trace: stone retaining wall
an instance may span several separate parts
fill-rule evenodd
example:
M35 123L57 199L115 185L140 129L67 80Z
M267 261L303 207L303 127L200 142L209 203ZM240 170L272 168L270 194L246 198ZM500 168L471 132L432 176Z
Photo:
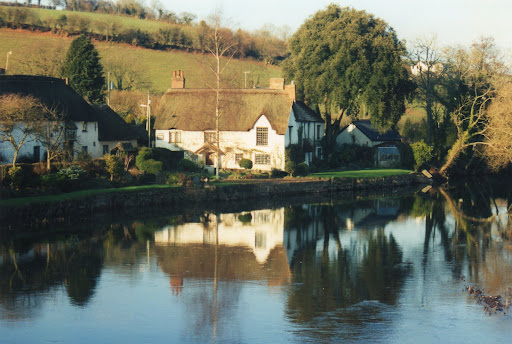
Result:
M57 221L68 218L80 218L84 220L102 213L109 213L121 211L125 212L131 209L144 209L157 207L190 206L199 204L210 205L217 202L244 201L262 198L279 198L303 195L327 195L342 192L408 186L429 182L417 174L406 175L378 178L353 179L349 178L319 179L261 180L250 182L243 182L231 185L218 186L211 184L195 187L140 190L132 192L115 192L85 197L79 199L48 203L34 203L26 205L0 207L0 222L4 224L9 223L29 222L33 223Z

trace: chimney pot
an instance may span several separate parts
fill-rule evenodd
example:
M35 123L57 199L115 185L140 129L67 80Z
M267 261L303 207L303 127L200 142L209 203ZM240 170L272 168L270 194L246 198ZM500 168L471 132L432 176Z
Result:
M185 83L184 72L180 70L176 71L173 71L173 75L171 88L176 89L181 89L185 88Z

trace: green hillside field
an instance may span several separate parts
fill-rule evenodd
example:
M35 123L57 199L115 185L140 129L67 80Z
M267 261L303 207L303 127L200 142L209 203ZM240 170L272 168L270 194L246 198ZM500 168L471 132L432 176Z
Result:
M166 51L146 49L123 44L102 42L94 42L102 60L115 58L137 68L139 72L149 84L149 89L157 93L164 93L171 85L171 79L173 70L184 70L187 88L206 88L213 83L213 75L206 65L207 61L211 61L207 55L176 50ZM13 54L9 56L8 74L28 74L25 62L33 56L34 51L45 49L56 54L64 55L73 38L53 35L49 33L32 32L24 30L5 29L0 29L0 67L4 67L6 53L11 50ZM244 87L244 81L245 71L251 72L247 75L247 87L268 87L270 77L281 77L282 73L278 67L251 60L239 60L235 59L230 61L224 75L225 87Z

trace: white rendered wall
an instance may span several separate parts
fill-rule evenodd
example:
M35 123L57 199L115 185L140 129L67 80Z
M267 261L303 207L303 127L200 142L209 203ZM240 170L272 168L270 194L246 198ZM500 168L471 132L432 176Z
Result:
M243 158L250 159L253 163L253 169L260 170L270 170L273 168L284 169L284 165L285 135L279 135L271 126L268 120L265 116L261 116L257 121L252 129L247 132L231 131L220 131L220 149L226 154L221 157L221 164L222 168L239 169L238 163L235 163L235 154L243 154ZM200 161L204 162L204 156L197 156L194 152L198 151L204 144L204 132L199 132L181 131L181 143L169 143L169 130L156 130L156 147L166 148L173 151L185 150L185 156L190 159L196 158ZM268 145L264 146L256 146L256 127L264 127L268 128ZM270 165L259 165L255 164L255 154L270 154ZM214 161L214 166L216 166L215 156L211 156ZM159 141L159 136L164 138Z
M350 126L340 133L336 139L336 145L347 144L355 144L359 145L372 147L380 144L385 141L377 141L373 142L354 125L352 129Z

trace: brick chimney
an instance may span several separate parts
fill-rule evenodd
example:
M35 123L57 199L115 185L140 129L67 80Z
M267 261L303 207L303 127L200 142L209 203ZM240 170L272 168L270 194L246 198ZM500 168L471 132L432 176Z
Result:
M176 89L181 89L185 88L185 82L184 71L179 70L173 72L173 75L171 88Z
M282 78L270 78L270 89L279 90L284 90L284 79Z
M295 102L296 100L296 86L293 81L292 81L290 85L286 85L285 87L285 91L290 99L291 101Z

